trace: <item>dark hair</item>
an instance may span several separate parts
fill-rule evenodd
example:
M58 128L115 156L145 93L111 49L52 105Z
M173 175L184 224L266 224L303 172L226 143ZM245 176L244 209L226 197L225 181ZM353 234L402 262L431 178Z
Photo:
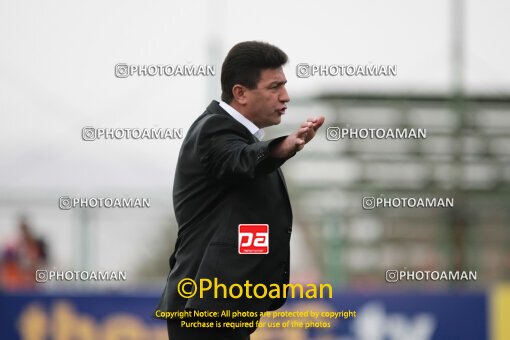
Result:
M256 41L247 41L236 44L228 53L223 63L221 73L221 82L222 92L221 99L228 104L233 100L232 90L233 86L237 84L244 86L250 89L256 88L258 82L260 78L261 70L266 69L277 68L285 64L288 59L287 55L279 48L268 43Z

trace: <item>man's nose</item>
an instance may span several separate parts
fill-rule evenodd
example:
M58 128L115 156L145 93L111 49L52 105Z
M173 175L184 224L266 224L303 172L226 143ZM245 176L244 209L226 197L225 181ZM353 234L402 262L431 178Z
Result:
M290 100L290 98L287 91L285 87L283 87L282 90L281 94L280 92L279 100L282 102L289 102Z

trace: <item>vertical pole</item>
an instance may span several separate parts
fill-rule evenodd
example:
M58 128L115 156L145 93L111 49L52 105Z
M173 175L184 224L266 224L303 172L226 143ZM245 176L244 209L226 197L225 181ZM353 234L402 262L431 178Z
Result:
M90 217L87 209L81 208L79 210L79 219L80 217L79 224L79 270L89 270L90 263L89 259L90 255L89 249L90 247Z
M452 77L452 109L457 119L457 127L454 132L455 136L453 143L455 178L454 186L456 193L454 196L456 201L460 203L460 199L464 196L461 192L462 165L463 141L461 137L468 124L466 113L466 105L464 95L464 31L465 5L464 0L452 0L452 45L451 55ZM449 224L450 222L450 237L449 242L451 242L452 248L449 255L453 258L452 264L455 270L462 270L466 269L466 235L469 229L469 223L464 215L466 212L461 206L450 213Z

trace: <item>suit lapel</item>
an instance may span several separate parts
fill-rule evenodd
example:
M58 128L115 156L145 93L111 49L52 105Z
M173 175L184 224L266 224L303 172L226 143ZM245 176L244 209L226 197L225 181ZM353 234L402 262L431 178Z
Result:
M280 168L278 166L277 171L279 176L284 186L286 191L287 191L287 188L285 180L282 172Z

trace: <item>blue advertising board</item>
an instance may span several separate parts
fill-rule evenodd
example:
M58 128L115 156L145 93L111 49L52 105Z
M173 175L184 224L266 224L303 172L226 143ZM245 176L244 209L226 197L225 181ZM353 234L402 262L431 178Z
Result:
M332 299L303 300L291 299L278 311L301 311L300 317L285 317L269 314L260 320L265 326L258 329L252 336L253 340L270 339L317 339L322 338L348 340L444 340L459 339L480 340L489 339L488 299L486 293L425 293L421 292L383 293L335 292ZM112 293L82 294L45 294L41 293L9 294L0 294L0 321L1 339L45 340L49 339L62 340L78 339L83 340L95 339L114 340L146 339L151 340L167 339L166 322L154 316L154 309L159 298L159 294L120 294Z

